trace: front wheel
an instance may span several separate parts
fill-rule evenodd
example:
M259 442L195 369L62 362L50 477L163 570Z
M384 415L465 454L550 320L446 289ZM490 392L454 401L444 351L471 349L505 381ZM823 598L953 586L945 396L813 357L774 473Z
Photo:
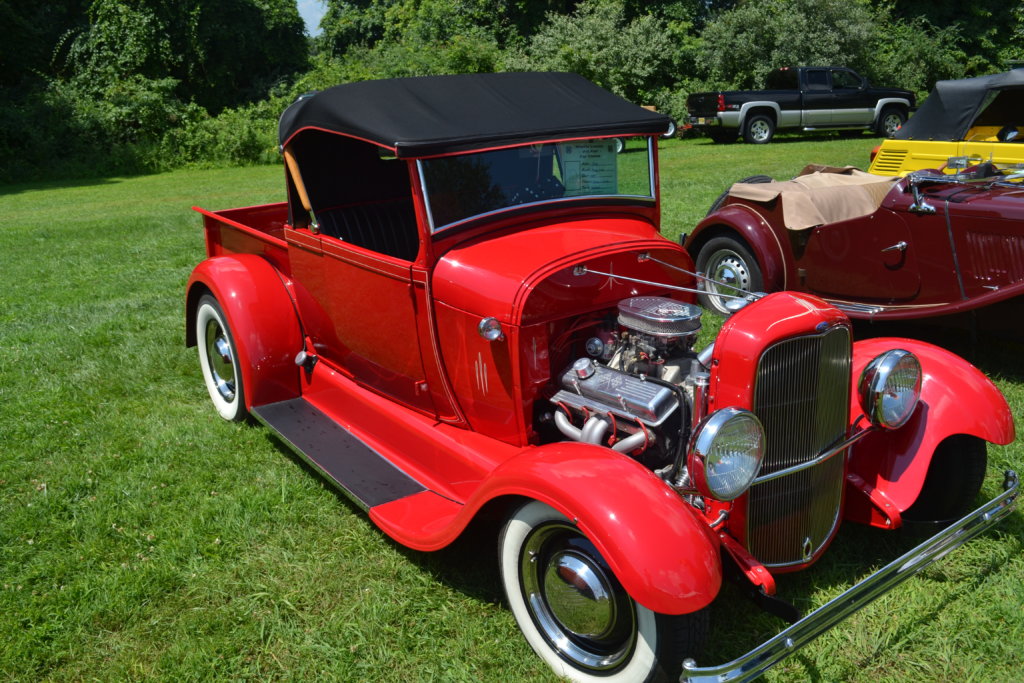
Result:
M558 675L573 681L614 683L678 680L684 658L694 656L706 637L708 626L707 610L680 616L659 615L635 602L624 590L595 546L565 517L542 502L532 501L519 508L505 525L499 544L501 578L509 604L520 629L533 649Z
M221 417L230 421L243 421L248 414L244 398L244 390L237 347L223 312L215 297L206 293L199 300L195 316L195 325L200 365L210 398Z
M894 107L888 107L883 110L878 122L876 131L879 136L888 138L892 138L905 122L907 117L901 109Z
M902 515L905 520L931 522L953 522L971 510L982 485L987 465L987 446L985 441L975 436L960 434L949 437L941 442L934 452L922 489L916 501Z
M702 306L720 315L727 316L732 313L726 308L727 299L721 295L741 296L745 293L762 291L764 287L761 269L746 244L730 236L720 236L710 240L701 247L697 255L696 262L697 270L716 282L704 281L703 293L698 296Z

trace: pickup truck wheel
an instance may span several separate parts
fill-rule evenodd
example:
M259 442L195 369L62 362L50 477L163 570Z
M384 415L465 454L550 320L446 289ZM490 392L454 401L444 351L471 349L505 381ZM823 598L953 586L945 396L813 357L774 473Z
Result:
M902 110L896 107L886 107L882 112L879 118L876 131L879 136L890 138L894 136L895 134L906 121L906 115Z
M977 437L962 434L952 436L942 441L934 452L923 487L916 501L901 515L907 521L948 522L955 521L972 509L986 472L987 462L987 447L985 441Z
M744 130L744 139L747 143L754 144L765 144L770 142L774 135L775 125L774 120L768 115L761 114L753 116L747 120Z
M761 270L749 249L745 244L731 237L721 236L710 240L700 248L696 261L697 271L724 284L720 285L707 281L703 283L704 293L699 295L700 304L707 309L724 316L731 315L725 305L727 299L718 295L743 295L728 285L747 292L761 291L763 287L763 278Z
M684 658L694 656L707 637L708 609L691 614L675 616L657 614L635 602L624 590L596 548L569 520L548 505L534 500L520 507L505 525L499 544L501 578L511 610L531 647L560 676L573 681L616 683L639 681L678 680Z
M237 348L223 312L215 297L207 294L200 298L196 312L196 328L198 350L201 369L211 399L220 416L228 421L242 421L247 415L242 378L240 371Z

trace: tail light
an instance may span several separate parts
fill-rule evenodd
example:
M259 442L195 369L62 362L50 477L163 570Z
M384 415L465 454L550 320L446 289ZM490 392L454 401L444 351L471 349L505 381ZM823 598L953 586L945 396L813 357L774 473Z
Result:
M719 93L717 99L717 111L721 112L726 110L725 99L724 94Z
M880 150L880 145L873 147L870 156L869 165L873 163Z

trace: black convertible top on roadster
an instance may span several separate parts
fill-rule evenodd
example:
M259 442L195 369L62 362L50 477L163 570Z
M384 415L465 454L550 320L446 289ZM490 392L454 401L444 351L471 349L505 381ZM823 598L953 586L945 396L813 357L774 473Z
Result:
M1024 124L1024 69L1016 69L1005 73L966 79L938 81L931 93L918 110L893 137L897 139L916 140L963 140L969 129L974 126L1020 126Z
M564 137L589 137L665 133L670 126L670 118L638 106L599 87L574 73L492 73L417 77L357 82L339 85L317 93L302 96L281 115L278 138L283 147L301 130L316 129L364 139L391 149L400 157L428 156Z

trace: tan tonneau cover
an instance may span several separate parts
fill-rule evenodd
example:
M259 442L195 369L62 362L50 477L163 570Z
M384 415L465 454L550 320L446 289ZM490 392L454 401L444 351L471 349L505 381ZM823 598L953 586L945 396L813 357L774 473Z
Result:
M876 211L898 178L869 174L853 167L838 168L811 164L805 167L797 177L788 181L754 184L737 183L732 185L729 192L730 196L758 202L770 202L781 196L783 218L785 227L792 230L802 230L816 226L868 215Z

